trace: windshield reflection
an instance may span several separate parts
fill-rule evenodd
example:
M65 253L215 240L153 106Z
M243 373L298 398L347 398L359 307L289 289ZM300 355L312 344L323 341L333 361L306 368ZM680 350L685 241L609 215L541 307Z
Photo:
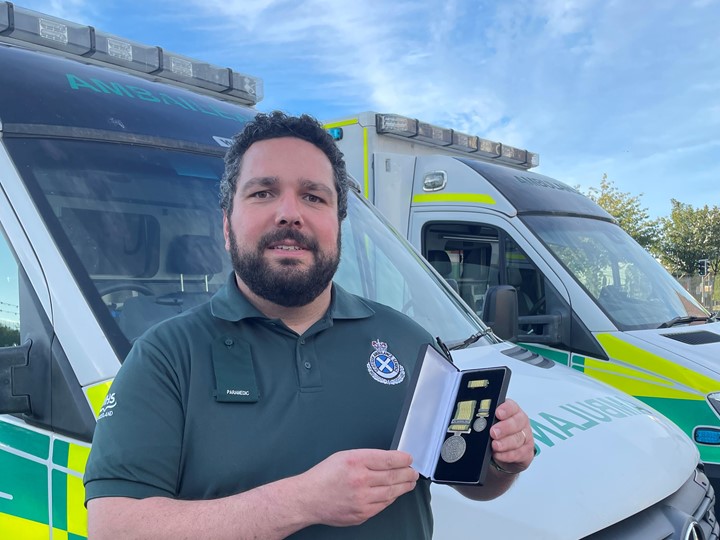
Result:
M68 264L106 333L130 343L152 325L207 301L223 284L232 267L224 248L221 214L218 205L218 182L224 168L221 153L205 154L145 146L61 139L25 139L7 140L12 155ZM462 341L483 327L475 315L471 314L404 239L391 231L365 200L351 191L347 218L343 224L343 249L336 282L351 292L395 308L422 324L429 332L450 344Z
M656 328L675 318L698 317L706 318L708 314L690 294L645 250L617 225L604 221L577 217L527 216L522 218L617 326L621 330Z

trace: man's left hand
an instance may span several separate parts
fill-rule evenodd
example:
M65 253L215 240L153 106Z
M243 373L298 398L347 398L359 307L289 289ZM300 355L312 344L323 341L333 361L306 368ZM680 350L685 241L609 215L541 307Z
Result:
M493 460L503 469L512 473L519 473L528 468L534 457L534 441L528 417L512 399L508 399L497 407L496 414L497 421L490 430L492 441L492 452Z

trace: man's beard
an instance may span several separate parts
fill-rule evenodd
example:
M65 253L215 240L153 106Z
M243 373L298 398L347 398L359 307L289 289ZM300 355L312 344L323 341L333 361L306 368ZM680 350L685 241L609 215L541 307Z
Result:
M299 307L309 304L323 292L331 281L339 265L341 248L341 239L338 231L337 250L335 254L327 254L320 251L317 241L307 237L295 229L282 229L265 235L259 240L256 250L240 251L233 228L229 227L229 235L231 260L235 272L254 294L270 302L285 307ZM293 258L279 259L280 268L273 267L264 257L266 249L273 243L279 242L286 239L293 240L314 255L315 263L305 271L299 268L301 262Z

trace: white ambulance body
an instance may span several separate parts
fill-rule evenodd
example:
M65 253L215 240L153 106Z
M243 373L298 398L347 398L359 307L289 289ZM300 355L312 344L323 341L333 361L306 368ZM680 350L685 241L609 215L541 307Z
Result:
M348 163L348 170L363 183L364 194L455 288L476 314L493 319L496 306L484 301L489 288L506 285L517 289L519 325L517 340L522 346L623 390L656 409L678 424L696 444L715 489L720 483L720 323L695 300L597 204L560 181L528 171L539 163L537 154L400 116L367 112L354 117L327 123Z
M261 96L259 80L0 2L0 77L0 459L0 539L76 539L88 536L82 478L96 420L111 382L135 338L152 325L207 300L221 285L232 268L224 250L217 192L227 142L257 112L251 107ZM451 347L467 346L452 353L462 367L508 365L513 372L509 393L530 415L539 453L532 466L506 495L492 502L470 502L446 486L432 486L436 538L648 538L716 538L713 496L695 446L677 427L654 410L608 386L495 338L420 256L357 192L349 196L349 215L343 225L343 254L337 280L346 289L406 312Z

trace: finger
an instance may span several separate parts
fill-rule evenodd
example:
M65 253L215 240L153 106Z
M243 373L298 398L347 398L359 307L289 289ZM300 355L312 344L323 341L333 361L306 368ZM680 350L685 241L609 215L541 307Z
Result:
M513 399L507 399L497 407L495 415L497 419L502 420L507 419L521 411L520 407Z
M367 449L365 452L365 463L368 469L376 471L385 471L395 469L409 468L412 463L412 456L406 452L394 450L383 450Z
M384 486L378 486L371 489L369 501L374 504L382 504L389 505L402 495L411 491L416 488L416 480Z
M520 411L514 415L504 420L495 423L491 429L491 434L492 438L498 440L503 438L512 436L518 433L522 430L526 430L526 434L530 427L528 419L524 412Z
M401 468L381 471L368 471L368 484L373 487L389 486L416 482L419 477L419 473L410 467L405 467Z

